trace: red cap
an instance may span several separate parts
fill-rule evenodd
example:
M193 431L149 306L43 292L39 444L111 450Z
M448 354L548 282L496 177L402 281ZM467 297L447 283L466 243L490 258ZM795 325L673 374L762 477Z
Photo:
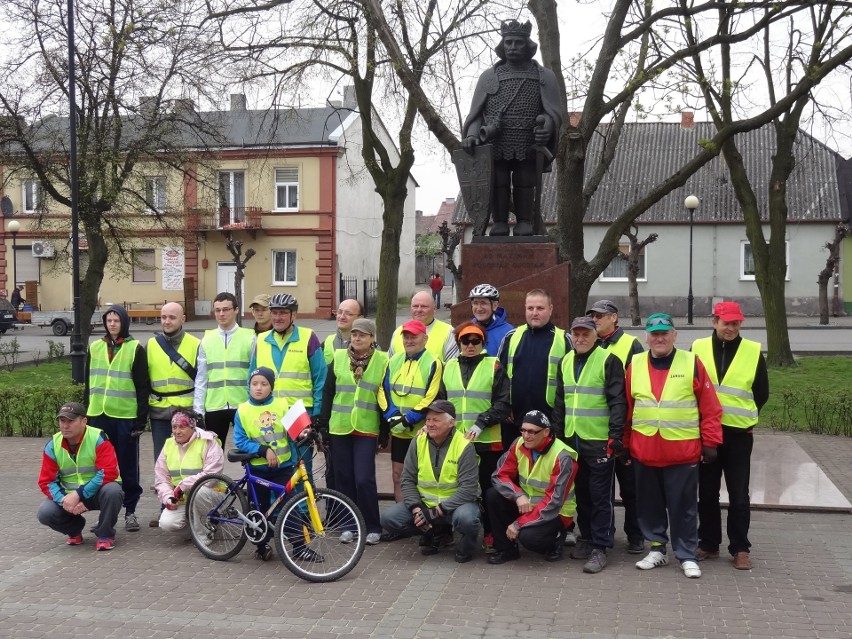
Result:
M713 315L718 317L723 321L727 322L734 321L743 321L745 318L737 302L729 301L727 302L719 302L714 306Z
M421 321L417 320L410 320L402 325L402 332L406 332L410 333L414 335L423 334L427 334L427 328Z

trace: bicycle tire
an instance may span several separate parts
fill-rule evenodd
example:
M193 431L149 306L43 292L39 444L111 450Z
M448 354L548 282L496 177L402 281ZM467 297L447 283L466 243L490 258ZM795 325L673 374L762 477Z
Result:
M237 508L243 514L249 509L247 499L243 491L230 489L234 481L225 474L217 473L205 475L196 482L189 494L186 504L187 522L195 545L206 557L219 561L225 561L237 555L245 545L247 541L243 523L232 511ZM217 497L211 499L211 493Z
M327 489L315 489L315 500L324 531L315 535L308 515L307 494L303 492L297 493L284 504L275 527L275 543L277 554L286 567L295 575L309 582L330 582L346 575L355 567L363 554L365 546L366 529L362 513L351 499L338 491ZM318 562L298 556L306 549L321 556L322 561ZM353 540L348 543L341 542L341 536L344 531L353 532ZM309 537L306 545L304 541L306 531Z

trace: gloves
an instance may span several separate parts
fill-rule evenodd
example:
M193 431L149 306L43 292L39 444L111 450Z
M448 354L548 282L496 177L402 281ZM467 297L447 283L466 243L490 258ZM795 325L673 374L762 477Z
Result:
M716 448L707 446L702 446L702 463L709 464L714 463L718 456L718 452Z
M389 426L385 423L381 423L379 433L377 441L377 447L380 449L385 449L389 445L390 435L390 431Z
M421 503L413 507L411 510L414 517L414 523L421 533L428 533L432 528L431 521L429 517L429 513L430 509Z
M183 497L184 493L183 489L179 486L176 486L173 492L172 497L177 501L178 501Z
M426 512L426 516L429 522L432 524L440 523L444 516L439 506L437 506L432 508L428 508Z
M129 436L132 441L139 438L145 430L146 426L145 421L140 423L136 423L132 428Z
M411 428L411 426L405 419L402 415L396 415L386 420L390 428L390 432L394 434L402 434L406 430Z
M623 454L625 450L622 441L619 439L615 439L609 438L607 445L606 453L608 457L613 457L611 456L619 457Z

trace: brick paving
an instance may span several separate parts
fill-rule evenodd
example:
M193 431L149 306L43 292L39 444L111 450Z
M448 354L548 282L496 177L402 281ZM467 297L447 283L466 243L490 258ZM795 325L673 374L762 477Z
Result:
M138 533L119 532L115 551L97 554L90 533L82 547L66 547L61 536L37 524L34 514L42 497L35 484L43 440L4 438L0 440L0 477L7 488L2 501L4 541L0 546L0 638L166 638L227 637L253 639L262 636L320 639L382 637L425 639L434 637L601 638L678 637L688 638L783 637L826 639L852 637L852 514L755 511L752 529L754 571L735 572L725 558L704 562L702 579L688 581L674 564L647 572L634 569L636 557L625 554L620 532L608 567L598 575L584 575L579 560L550 564L526 552L519 562L489 567L479 555L474 562L457 566L449 549L434 557L420 556L414 539L368 547L360 564L345 578L332 584L310 584L295 577L279 562L257 563L248 547L230 562L210 562L179 536L144 527L158 508L152 491L145 494L138 510L144 528ZM852 498L852 440L796 433L795 440L816 460L847 498ZM142 464L151 459L150 438L143 439Z

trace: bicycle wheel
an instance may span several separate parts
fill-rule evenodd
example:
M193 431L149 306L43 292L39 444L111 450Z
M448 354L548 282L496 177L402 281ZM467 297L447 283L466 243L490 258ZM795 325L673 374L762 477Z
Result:
M247 499L243 491L229 489L234 480L223 474L210 474L199 479L193 487L186 502L187 520L193 540L197 548L208 558L221 561L229 559L239 553L247 541L243 522L236 513L245 513L248 509Z
M350 498L337 491L326 489L315 489L315 504L324 530L320 533L316 532L309 516L307 494L302 492L296 494L286 502L279 515L275 530L275 543L278 556L289 570L302 579L313 582L327 582L336 580L351 571L359 561L364 551L366 531L362 514ZM343 532L352 533L344 536Z

